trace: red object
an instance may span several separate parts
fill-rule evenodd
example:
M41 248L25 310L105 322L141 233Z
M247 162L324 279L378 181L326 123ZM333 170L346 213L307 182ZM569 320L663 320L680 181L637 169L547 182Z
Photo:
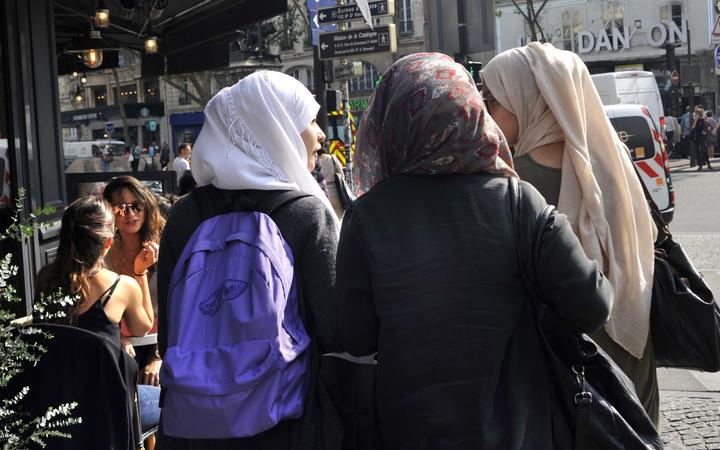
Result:
M652 178L658 178L659 176L647 163L643 162L637 162L636 165L639 168L649 176Z

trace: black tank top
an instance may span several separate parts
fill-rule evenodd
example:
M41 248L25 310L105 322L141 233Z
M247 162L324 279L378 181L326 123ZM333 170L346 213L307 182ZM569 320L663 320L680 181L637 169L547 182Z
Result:
M82 328L100 335L107 338L120 345L120 328L119 324L112 322L107 316L104 310L104 307L112 296L114 291L120 280L119 274L113 284L105 291L99 297L89 309L78 317L78 327Z

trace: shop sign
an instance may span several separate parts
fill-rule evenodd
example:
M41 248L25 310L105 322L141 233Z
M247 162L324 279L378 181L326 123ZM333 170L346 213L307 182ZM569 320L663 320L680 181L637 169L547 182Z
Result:
M631 48L631 39L635 31L630 32L628 25L621 30L614 26L609 34L605 28L596 35L588 31L580 31L577 36L577 43L578 53L583 54L594 52L600 52L601 50L614 51ZM688 37L687 27L685 26L681 29L673 21L669 25L659 23L652 26L646 34L647 44L654 47L661 47L667 43L687 43Z
M365 110L368 106L369 99L367 98L361 98L357 99L350 99L349 101L349 105L352 111L361 111Z

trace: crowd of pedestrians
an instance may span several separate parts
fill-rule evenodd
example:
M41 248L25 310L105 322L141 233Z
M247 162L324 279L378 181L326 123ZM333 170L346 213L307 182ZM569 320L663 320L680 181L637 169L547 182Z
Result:
M133 177L117 177L106 186L102 199L87 197L74 201L64 212L58 259L39 274L42 293L61 288L79 296L64 322L106 335L138 360L144 397L143 426L159 425L157 449L563 449L572 438L571 421L559 410L547 359L534 331L527 270L519 258L519 236L534 249L532 277L544 300L571 330L589 334L633 383L637 400L656 427L659 420L659 395L652 343L649 338L654 229L639 179L607 117L584 63L574 54L546 44L534 43L496 55L482 70L482 94L467 71L445 54L410 54L391 65L375 89L358 129L353 180L358 199L344 210L330 188L340 162L321 151L326 137L315 121L320 106L302 83L280 72L258 71L216 94L206 105L204 126L193 148L183 144L171 166L167 147L160 150L160 167L175 170L187 186L179 199L156 198ZM692 139L697 167L710 166L708 141L719 128L710 115L698 108L665 130L684 149ZM139 351L126 338L142 335L156 328L159 344ZM514 179L519 179L519 211L513 212L509 190ZM557 206L539 235L536 226L547 204ZM355 376L361 367L373 377ZM166 222L160 208L169 208Z
M670 158L689 158L691 167L697 167L696 171L701 171L704 165L708 170L713 170L710 160L714 157L716 148L720 147L718 128L720 128L720 121L716 120L712 111L707 111L700 106L696 106L691 110L691 106L686 106L685 111L679 121L671 115L665 115L666 128L665 133Z

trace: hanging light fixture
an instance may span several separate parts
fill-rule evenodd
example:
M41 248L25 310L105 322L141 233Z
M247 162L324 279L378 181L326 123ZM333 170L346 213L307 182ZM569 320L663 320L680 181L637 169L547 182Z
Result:
M73 38L70 45L64 49L64 53L77 54L78 58L82 59L85 66L92 69L100 67L103 62L103 50L115 50L119 49L119 45L103 39L99 31L91 27L87 36Z
M87 82L87 78L85 74L83 73L80 79L80 82L84 84Z
M93 69L98 67L102 65L103 59L103 49L88 49L83 52L83 63L89 68Z
M107 28L110 23L110 12L105 4L104 0L99 0L97 9L96 9L94 17L95 26L99 28Z
M76 88L75 95L74 95L72 100L75 106L80 106L84 105L84 98L80 89L79 85L77 85Z
M144 42L144 48L147 53L156 53L158 52L158 48L157 37L155 36L147 36Z

